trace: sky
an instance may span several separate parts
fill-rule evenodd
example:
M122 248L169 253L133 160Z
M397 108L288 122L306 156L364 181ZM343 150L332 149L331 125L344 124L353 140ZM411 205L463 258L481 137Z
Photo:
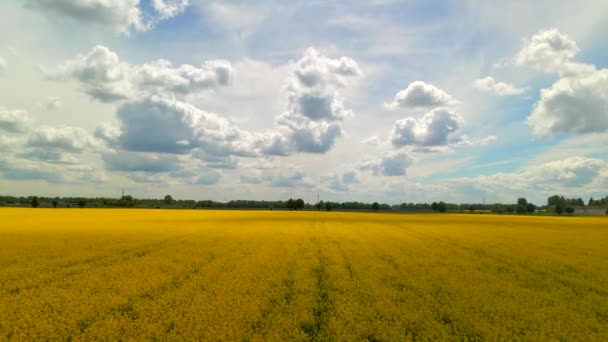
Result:
M608 196L608 47L604 41L608 26L608 1L435 1L409 0L329 1L97 0L9 0L0 2L0 195L120 197L122 189L135 197L226 200L240 199L275 200L297 197L313 204L317 200L383 202L389 203L445 201L459 203L514 203L519 196L542 205L551 194L587 198Z

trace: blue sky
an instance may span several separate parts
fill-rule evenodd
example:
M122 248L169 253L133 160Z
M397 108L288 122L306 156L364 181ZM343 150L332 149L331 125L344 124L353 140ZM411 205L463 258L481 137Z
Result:
M61 196L117 196L123 187L136 197L161 197L168 193L177 198L206 199L281 199L294 196L313 202L318 192L326 200L382 201L392 203L444 200L458 202L512 202L522 195L539 204L555 193L582 198L605 196L608 183L608 74L602 33L607 31L608 6L597 1L568 2L552 1L520 2L470 1L208 1L186 0L21 0L0 3L0 194Z

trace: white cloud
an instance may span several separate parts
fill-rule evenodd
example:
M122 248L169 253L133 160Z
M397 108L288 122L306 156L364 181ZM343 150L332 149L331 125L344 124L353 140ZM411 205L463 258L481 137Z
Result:
M556 73L562 76L574 75L588 72L592 72L595 68L590 65L573 62L574 57L579 53L579 49L575 41L569 37L560 33L558 29L553 28L539 31L530 39L523 39L521 49L516 55L514 60L515 64L522 65L529 65L541 70L552 73Z
M322 180L326 187L333 191L344 192L350 191L354 190L354 185L360 183L358 171L351 170L350 171L346 171L341 175L337 174L327 177L323 177Z
M48 111L53 111L59 109L61 106L61 102L59 97L52 96L48 96L50 97L47 97L46 105L45 106Z
M216 170L206 170L206 171L196 178L195 183L201 185L214 185L218 183L222 175L221 173Z
M52 149L74 153L79 153L90 147L95 145L92 136L84 129L74 127L65 126L61 127L39 127L30 133L25 146L35 148Z
M0 106L0 131L5 131L11 133L21 133L25 132L30 128L31 122L28 116L26 111L22 110L13 110L2 108Z
M549 88L541 90L541 97L534 107L526 122L533 127L535 135L542 137L549 137L561 133L580 133L603 132L608 130L608 69L603 69L593 73L577 77L562 78L556 82Z
M114 31L127 34L132 31L147 31L154 27L158 22L172 18L182 13L189 2L188 0L152 0L152 7L155 13L145 13L140 6L140 0L27 0L26 7L37 10L53 18L58 15L68 17L86 24L94 24L107 27Z
M8 68L6 61L0 55L0 76L4 75L6 72Z
M351 110L345 108L339 90L347 86L352 78L360 76L361 72L356 62L350 58L344 57L333 59L322 56L317 50L309 48L301 59L296 62L294 70L289 79L286 89L288 100L288 110L276 118L276 122L285 134L285 139L291 145L290 149L298 152L323 153L332 148L337 138L342 136L343 132L341 121L352 115Z
M535 135L542 138L547 138L562 133L581 133L604 132L608 130L608 69L599 70L592 65L578 63L574 59L579 50L576 42L556 29L538 31L530 40L524 39L522 48L515 57L516 64L523 65L530 65L548 72L557 74L561 77L550 87L541 90L539 98L527 119L527 123L532 127Z
M131 65L120 60L118 55L105 46L96 46L87 55L79 55L75 58L66 61L53 70L46 73L47 78L54 80L75 80L89 96L103 102L109 102L159 94L166 95L183 96L218 87L227 85L231 82L233 71L231 64L224 60L213 60L204 62L200 67L185 64L175 67L169 61L161 59L140 65Z
M524 93L526 90L526 88L519 88L507 83L503 82L498 82L492 77L489 76L487 77L475 80L474 87L479 90L487 92L491 92L501 96L505 96L518 95Z
M420 81L416 81L409 84L407 88L399 91L395 96L392 102L386 104L386 107L390 109L405 108L417 109L418 108L432 108L445 106L458 103L458 102L449 94L433 85Z
M159 15L159 19L163 20L167 19L172 18L182 13L189 4L190 0L153 0L152 5L155 10Z
M178 161L176 157L172 155L162 155L151 153L144 153L120 151L118 152L109 152L102 155L103 160L107 169L115 171L128 172L136 172L159 173L175 170L178 166Z
M444 146L448 144L448 136L458 130L463 121L462 117L456 113L445 109L435 109L425 114L421 119L410 117L396 121L391 134L391 141L394 147L398 147L411 145L416 146Z
M402 150L397 150L395 151L388 151L380 158L366 161L359 165L359 169L371 171L375 174L381 174L385 176L406 176L407 168L413 164L416 159L406 151Z
M26 180L33 181L44 181L55 184L82 184L101 183L107 180L106 175L87 165L60 165L65 163L52 161L41 160L33 158L32 160L24 159L0 158L0 174L2 178L17 181L22 181Z
M67 153L63 151L53 148L31 148L26 151L22 153L18 154L19 157L30 160L39 161L50 163L59 164L78 164L79 160L71 153Z
M252 148L249 134L241 130L229 121L215 114L203 111L187 103L176 100L166 99L154 96L137 101L125 103L117 110L117 115L121 124L120 133L116 138L118 145L127 150L148 152L187 153L194 148L200 148L210 155L248 154Z
M602 181L602 176L608 169L605 161L598 159L575 156L528 167L518 172L510 173L499 173L469 178L461 178L448 180L444 183L455 193L474 195L490 194L496 196L495 200L513 202L518 197L529 196L540 205L548 196L556 194L563 194L567 196L580 196L580 194L597 192L596 183Z

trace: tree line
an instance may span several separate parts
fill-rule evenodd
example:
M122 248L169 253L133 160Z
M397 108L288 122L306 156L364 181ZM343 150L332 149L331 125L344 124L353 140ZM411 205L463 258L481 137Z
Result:
M30 196L26 197L8 196L0 196L0 206L58 207L125 208L163 208L186 209L276 209L299 210L323 210L327 211L336 210L400 211L423 212L482 212L528 214L534 213L539 210L559 214L573 214L576 208L585 207L585 203L582 198L568 198L558 195L548 197L546 205L540 206L528 202L526 198L518 198L516 202L511 204L496 203L490 204L458 204L441 201L429 203L403 203L396 205L375 202L371 203L354 201L348 202L339 202L321 201L313 204L307 203L301 198L290 198L286 201L244 200L234 200L223 202L208 200L185 200L175 199L170 195L157 199L137 199L130 195L126 195L119 198L108 198L98 197L94 198L78 197L56 197ZM590 197L586 206L599 207L608 207L608 196L596 200Z

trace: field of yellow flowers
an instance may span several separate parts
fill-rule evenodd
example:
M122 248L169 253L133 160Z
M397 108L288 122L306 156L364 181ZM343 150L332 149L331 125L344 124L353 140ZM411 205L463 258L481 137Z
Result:
M323 212L79 209L6 209L0 209L0 340L226 340L366 340L373 341L422 340L605 340L608 335L608 220L604 218L512 216L452 214L396 214Z

